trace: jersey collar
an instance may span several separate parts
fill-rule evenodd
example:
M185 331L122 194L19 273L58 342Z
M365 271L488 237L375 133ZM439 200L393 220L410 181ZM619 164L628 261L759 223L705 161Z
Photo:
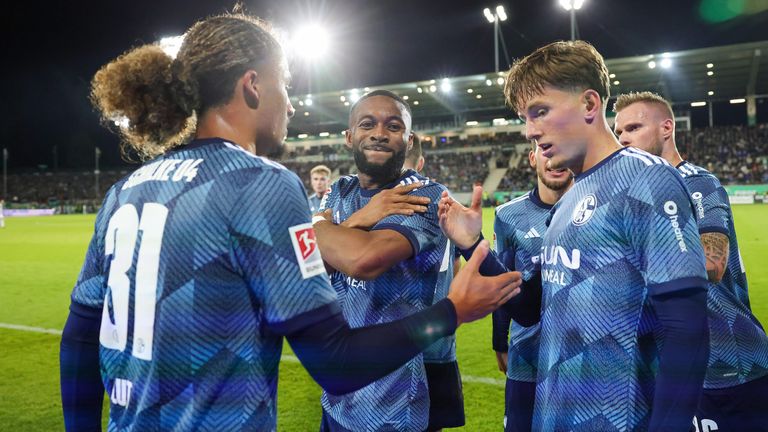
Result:
M553 207L553 205L547 204L542 201L539 194L538 186L535 186L529 193L529 195L531 202L538 206L538 207L549 210Z
M377 189L367 189L359 188L359 192L361 196L366 197L372 197L381 191L385 189L389 189L393 188L399 184L402 180L408 177L413 176L417 174L414 170L410 169L406 169L401 176L392 182L381 187Z
M582 180L593 173L597 170L615 157L620 153L626 150L626 147L621 147L623 148L617 150L588 170L583 172L579 176L574 175L574 183Z

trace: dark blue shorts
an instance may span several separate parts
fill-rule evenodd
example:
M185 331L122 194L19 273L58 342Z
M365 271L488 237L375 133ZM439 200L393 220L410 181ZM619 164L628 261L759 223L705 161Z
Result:
M536 382L531 382L515 381L507 378L505 392L505 407L504 432L530 432L532 428L532 421L534 405Z
M756 432L768 432L768 376L733 387L720 389L704 389L694 421L694 427L691 431L700 432L739 432L743 431Z
M461 379L457 361L445 363L425 363L430 402L428 431L433 431L445 428L453 428L463 426L465 422L465 417L463 395Z

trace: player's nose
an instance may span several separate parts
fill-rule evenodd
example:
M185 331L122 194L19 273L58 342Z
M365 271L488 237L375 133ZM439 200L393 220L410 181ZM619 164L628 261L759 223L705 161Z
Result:
M526 139L531 140L538 140L541 136L542 134L540 130L536 127L535 126L532 121L529 121L525 123L525 133Z

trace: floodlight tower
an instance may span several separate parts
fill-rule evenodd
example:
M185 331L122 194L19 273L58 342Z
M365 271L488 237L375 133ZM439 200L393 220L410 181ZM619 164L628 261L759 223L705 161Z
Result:
M500 34L499 21L507 21L507 15L503 5L498 5L493 12L490 8L484 8L483 13L488 22L494 24L494 49L495 71L499 73L499 51L498 47Z
M571 32L571 40L576 40L576 10L580 10L583 5L585 0L559 0L559 5L565 9L565 10L570 12Z

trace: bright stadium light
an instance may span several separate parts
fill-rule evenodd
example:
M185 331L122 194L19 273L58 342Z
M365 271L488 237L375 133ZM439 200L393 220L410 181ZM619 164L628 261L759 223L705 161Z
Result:
M440 89L443 93L447 93L451 91L452 87L449 80L446 78L441 81Z
M470 94L474 92L475 91L471 88L469 88L465 91Z
M304 102L304 105L308 106L312 106L313 102L314 101L310 98L312 97L307 97Z
M570 12L571 30L571 40L576 40L576 10L581 9L584 3L584 0L559 0L559 5L565 9L565 10Z
M692 107L699 107L706 106L706 102L702 101L697 101L699 102L693 102L689 105Z
M430 85L429 87L429 91L433 93L436 92L437 88L435 85Z
M290 44L292 51L297 55L308 60L316 59L323 56L328 50L330 43L330 38L326 30L318 24L311 24L296 31L291 39Z
M660 66L665 69L669 68L672 64L671 60L670 55L669 53L664 53L661 55L662 59L660 63Z
M614 78L617 76L613 73L611 73L610 75L609 73L609 78L613 79Z
M184 39L183 35L179 36L175 36L167 37L162 37L158 43L160 47L166 54L175 59L180 49Z
M707 76L713 76L714 74L714 72L712 71L708 71L707 74Z
M654 69L656 66L656 62L652 60L648 62L648 68L650 69Z
M715 95L714 94L714 91L708 91L708 95L711 96Z
M503 85L505 80L503 77L498 77L496 81L498 85Z
M706 66L709 70L710 69L714 67L714 64L712 63L708 63L707 62Z
M508 17L504 8L503 5L497 5L494 12L489 8L484 8L483 13L488 22L494 24L494 51L495 71L499 72L499 61L498 48L501 31L499 25L499 21L506 21ZM505 48L504 47L506 53L506 46Z
M729 100L730 104L736 104L745 103L746 101L746 99L744 98L737 98L735 99L731 99L730 102Z
M409 96L408 95L404 95L403 94L402 99L406 101L409 100Z
M479 124L478 121L468 121L464 124L467 126L477 126Z
M330 135L330 133L328 132L321 132L317 135L320 137L329 137Z
M487 86L491 86L492 84L492 80L490 79L486 79L485 83L486 83Z
M485 8L483 11L485 18L489 21L487 22L492 23L495 21L495 17L493 13L491 12L490 8Z
M359 90L355 89L353 89L350 94L350 98L349 98L353 104L354 103L357 102L360 98Z
M498 5L496 8L496 16L498 16L499 20L504 21L508 20L507 19L507 15L503 5Z
M298 134L297 138L301 139L305 139L308 138L308 134L304 133L300 133L302 134Z

